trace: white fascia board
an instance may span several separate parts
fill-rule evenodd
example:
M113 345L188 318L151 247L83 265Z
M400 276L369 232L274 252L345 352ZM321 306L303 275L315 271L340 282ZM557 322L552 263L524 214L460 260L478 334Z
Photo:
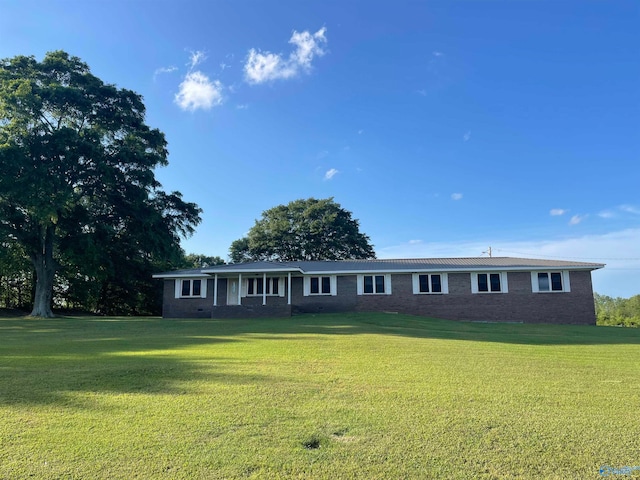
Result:
M377 275L394 274L402 274L422 272L444 272L450 270L436 269L407 269L405 270L328 270L306 271L303 272L304 275L322 275L326 276L333 275L369 275L373 274Z
M506 267L502 266L469 268L469 267L454 269L423 270L427 273L427 271L453 273L475 273L508 271L515 272L519 272L542 271L542 272L566 270L568 271L585 270L591 271L596 269L603 268L603 266L557 266L524 266ZM422 272L422 270L411 270L415 273Z
M597 269L603 268L604 265L600 266L541 266L519 267L506 267L500 268L478 269L474 271L490 271L494 270L509 271L543 271L541 272L550 271L558 271L565 270L569 271L586 270L591 271Z
M152 275L152 278L159 279L171 279L190 278L201 279L212 278L208 275L204 275L201 273L196 274L168 274L164 275L160 274L156 274Z
M253 270L243 269L226 269L222 270L212 269L203 269L201 273L210 274L214 274L216 273L220 275L231 274L261 274L266 273L267 275L270 273L282 273L295 272L304 273L301 269L297 268L286 268L282 268L268 269L257 269Z

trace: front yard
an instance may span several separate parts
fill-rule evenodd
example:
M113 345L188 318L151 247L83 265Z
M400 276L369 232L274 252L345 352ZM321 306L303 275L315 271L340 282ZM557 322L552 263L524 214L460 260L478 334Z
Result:
M0 318L0 478L331 478L559 478L603 478L599 471L616 476L613 469L640 466L640 330L606 327L461 323L390 314L301 315L290 319L252 320L167 320L155 318L60 318L49 320Z

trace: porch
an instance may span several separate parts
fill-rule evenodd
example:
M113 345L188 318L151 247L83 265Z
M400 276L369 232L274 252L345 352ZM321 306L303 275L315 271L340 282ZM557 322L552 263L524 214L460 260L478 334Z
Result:
M290 316L292 301L292 272L286 272L286 276L265 273L251 273L232 275L213 274L213 308L214 312L221 307L230 308L245 307L249 309L279 309L290 312L285 316Z

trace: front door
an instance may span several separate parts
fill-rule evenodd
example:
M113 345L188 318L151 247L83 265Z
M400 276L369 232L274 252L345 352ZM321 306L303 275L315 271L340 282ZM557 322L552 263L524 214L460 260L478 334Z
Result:
M233 279L231 278L227 280L227 305L238 305L238 293L239 283L238 279Z

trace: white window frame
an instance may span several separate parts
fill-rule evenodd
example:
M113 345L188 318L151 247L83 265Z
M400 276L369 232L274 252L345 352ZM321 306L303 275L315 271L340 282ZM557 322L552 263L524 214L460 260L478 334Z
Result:
M449 293L448 286L448 276L446 273L435 272L431 273L412 273L412 280L413 294L420 295L440 295ZM428 275L429 292L420 292L420 281L419 277L422 275ZM439 275L441 283L441 292L433 292L432 283L432 275Z
M544 294L549 293L555 294L560 293L567 293L571 291L570 286L570 272L566 270L551 270L547 271L531 271L531 277L532 293L540 293ZM560 273L562 281L562 290L552 290L551 277L551 273ZM540 290L539 286L538 273L545 273L548 275L549 283L549 290Z
M249 294L249 281L263 280L263 276L258 276L256 277L242 278L242 297L260 297L260 298L264 296L269 297L285 297L285 287L284 277L266 277L267 283L272 284L273 280L277 280L278 284L278 294L269 293L271 292L265 294L261 293L257 293L257 284L254 288L254 293ZM269 290L273 290L270 287Z
M357 277L357 295L392 295L391 274L371 273L373 274L359 274ZM375 277L380 276L384 277L384 287L385 291L381 292L365 293L364 290L364 277L374 277L373 279L374 291L376 286Z
M508 293L508 273L504 271L500 272L494 271L486 271L484 272L473 272L471 275L471 289L473 294L501 294ZM490 286L491 285L490 278L491 274L500 274L500 281L501 291L491 291ZM488 275L488 279L489 291L480 291L478 284L478 276L483 274Z
M337 296L337 275L308 275L303 277L303 296ZM322 293L321 291L318 293L311 293L311 278L317 278L319 283L320 291L322 284L322 278L326 278L327 276L330 280L330 293Z
M191 278L175 279L175 298L206 298L207 290L207 277L202 278ZM193 295L193 280L200 280L201 284L200 293L199 295ZM183 285L184 282L190 282L189 291L189 295L182 295Z

